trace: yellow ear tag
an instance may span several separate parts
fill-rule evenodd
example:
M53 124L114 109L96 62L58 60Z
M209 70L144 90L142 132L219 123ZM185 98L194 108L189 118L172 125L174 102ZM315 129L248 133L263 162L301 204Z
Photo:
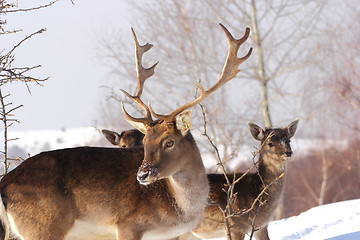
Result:
M176 117L176 126L179 131L183 134L184 134L190 129L191 123L190 121L191 117L191 112L188 110L185 111Z

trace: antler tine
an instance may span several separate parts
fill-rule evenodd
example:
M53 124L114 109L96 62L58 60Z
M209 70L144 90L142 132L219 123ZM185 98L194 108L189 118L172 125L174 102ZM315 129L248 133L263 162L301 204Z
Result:
M166 122L172 122L177 115L187 109L197 104L203 100L205 97L206 99L206 92L201 83L197 82L195 83L197 84L199 91L200 89L200 96L192 101L176 109L168 115L162 115L155 113L150 104L148 106L152 115L156 118L163 120Z
M135 118L129 115L125 109L122 102L122 110L126 120L145 123L145 124L149 124L154 121L151 116L151 112L147 106L140 98L142 94L145 81L154 74L154 70L158 63L158 61L149 68L144 68L142 65L142 57L144 53L150 50L153 45L148 43L144 45L140 45L138 41L137 37L133 28L131 28L132 33L135 45L135 58L136 62L137 84L137 90L135 95L131 95L124 90L120 89L123 93L133 101L140 107L145 111L145 118Z
M139 97L141 96L144 84L145 81L154 74L154 70L158 63L157 61L154 65L149 68L144 68L142 65L142 57L144 53L150 50L153 46L152 44L147 43L144 45L140 45L138 41L137 37L133 28L131 28L132 33L133 35L135 46L135 53L136 63L137 77L138 87L137 92L135 96Z
M139 97L130 95L129 93L122 89L120 89L125 95L140 106L145 112L145 117L143 118L135 118L129 115L129 114L125 109L123 102L121 102L122 110L126 120L138 122L141 122L147 124L147 125L154 121L153 120L151 116L151 113L148 107L142 101Z
M250 48L248 52L244 57L240 58L237 57L237 54L240 47L248 38L250 33L250 28L247 28L243 37L239 39L235 39L227 29L220 22L220 26L223 30L226 36L228 44L228 54L221 74L219 79L217 83L205 91L201 84L197 83L201 93L199 97L188 103L174 110L168 115L160 115L155 113L152 109L150 105L149 106L152 115L157 118L161 119L167 122L172 122L178 114L191 107L201 102L212 93L214 92L227 82L236 77L240 70L238 69L239 65L249 58L252 52L252 48Z
M244 57L240 58L237 57L237 54L240 47L248 38L250 33L250 28L246 27L245 33L243 37L239 39L235 39L229 31L220 23L219 25L223 30L226 36L228 44L228 53L226 61L223 68L222 73L219 80L214 86L207 90L207 92L211 93L215 91L227 82L231 80L236 77L237 73L241 72L238 68L240 64L241 64L250 57L250 56L252 52L252 48L250 48L248 52Z

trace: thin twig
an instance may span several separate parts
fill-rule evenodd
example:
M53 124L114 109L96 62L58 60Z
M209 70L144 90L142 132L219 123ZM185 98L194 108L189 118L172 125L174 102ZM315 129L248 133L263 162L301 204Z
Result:
M56 0L54 1L49 3L45 5L41 5L36 7L20 9L8 10L0 10L0 14L9 13L22 12L26 12L40 9L48 7L54 4L59 1L61 0ZM13 7L17 7L14 5L10 6Z
M33 33L28 36L27 36L14 46L5 56L7 56L7 57L11 55L21 44L35 35L40 34L46 31L46 29L44 28L41 29Z
M228 177L223 163L220 156L219 150L208 134L207 131L207 123L205 109L203 105L199 103L199 105L202 111L203 120L204 124L203 125L203 129L204 133L203 134L208 140L211 145L214 149L217 157L218 162L217 164L221 169L226 180L227 184L229 187L227 191L225 191L227 195L227 204L225 208L226 209L222 209L220 205L219 208L222 212L225 218L226 233L227 237L228 240L232 240L230 228L229 218L227 216L231 214L231 204L233 200L233 195L232 197L233 189L232 185Z

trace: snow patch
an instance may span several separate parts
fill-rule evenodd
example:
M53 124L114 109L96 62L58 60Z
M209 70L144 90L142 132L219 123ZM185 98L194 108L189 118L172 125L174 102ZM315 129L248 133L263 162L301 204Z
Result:
M313 208L307 211L302 213L298 216L270 223L269 230L270 238L282 240L299 239L305 240L322 239L327 239L360 231L360 199L353 200L329 204ZM337 238L341 240L346 238Z

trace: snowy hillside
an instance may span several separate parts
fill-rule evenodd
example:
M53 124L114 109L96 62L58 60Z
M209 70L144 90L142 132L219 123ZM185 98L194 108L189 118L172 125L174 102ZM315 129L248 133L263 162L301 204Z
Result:
M100 139L102 138L102 134L94 128L76 128L78 129L60 130L49 130L27 131L9 131L9 138L18 138L18 140L11 142L10 147L15 146L21 148L32 156L40 152L45 151L79 146L88 145L92 145Z
M18 140L10 142L9 147L10 158L14 158L19 157L25 160L28 156L32 156L44 151L81 146L93 146L114 147L106 141L99 130L90 127L88 128L81 128L61 130L22 131L9 131L9 139L19 138ZM338 148L347 148L347 141L325 142L318 140L313 140L294 138L292 142L292 145L294 156L299 156L307 153L312 149L320 145L328 147L336 146ZM239 152L235 158L227 163L227 167L232 170L235 170L239 163L250 160L252 157L252 151L256 151L254 147L258 144L255 140L248 145L241 146ZM202 157L206 168L209 172L213 172L215 168L217 161L214 154L206 154L202 153ZM193 131L193 134L197 142L203 144L198 144L199 146L208 144L206 139L199 131ZM0 148L3 148L0 142Z
M75 128L77 129L57 130L23 131L9 131L9 138L13 139L17 138L19 140L13 141L9 144L9 150L10 158L15 158L19 157L25 160L29 156L33 156L41 152L45 151L82 146L111 147L115 147L107 142L100 131L94 128ZM236 159L229 161L227 165L230 169L234 169L239 163L239 159L243 161L251 159L251 151L255 151L249 146L242 146ZM213 171L216 167L217 161L214 154L203 154L202 156L206 169ZM203 142L203 145L208 143L205 137L201 133L194 131L193 134L197 141L198 142ZM1 144L0 148L2 148Z

